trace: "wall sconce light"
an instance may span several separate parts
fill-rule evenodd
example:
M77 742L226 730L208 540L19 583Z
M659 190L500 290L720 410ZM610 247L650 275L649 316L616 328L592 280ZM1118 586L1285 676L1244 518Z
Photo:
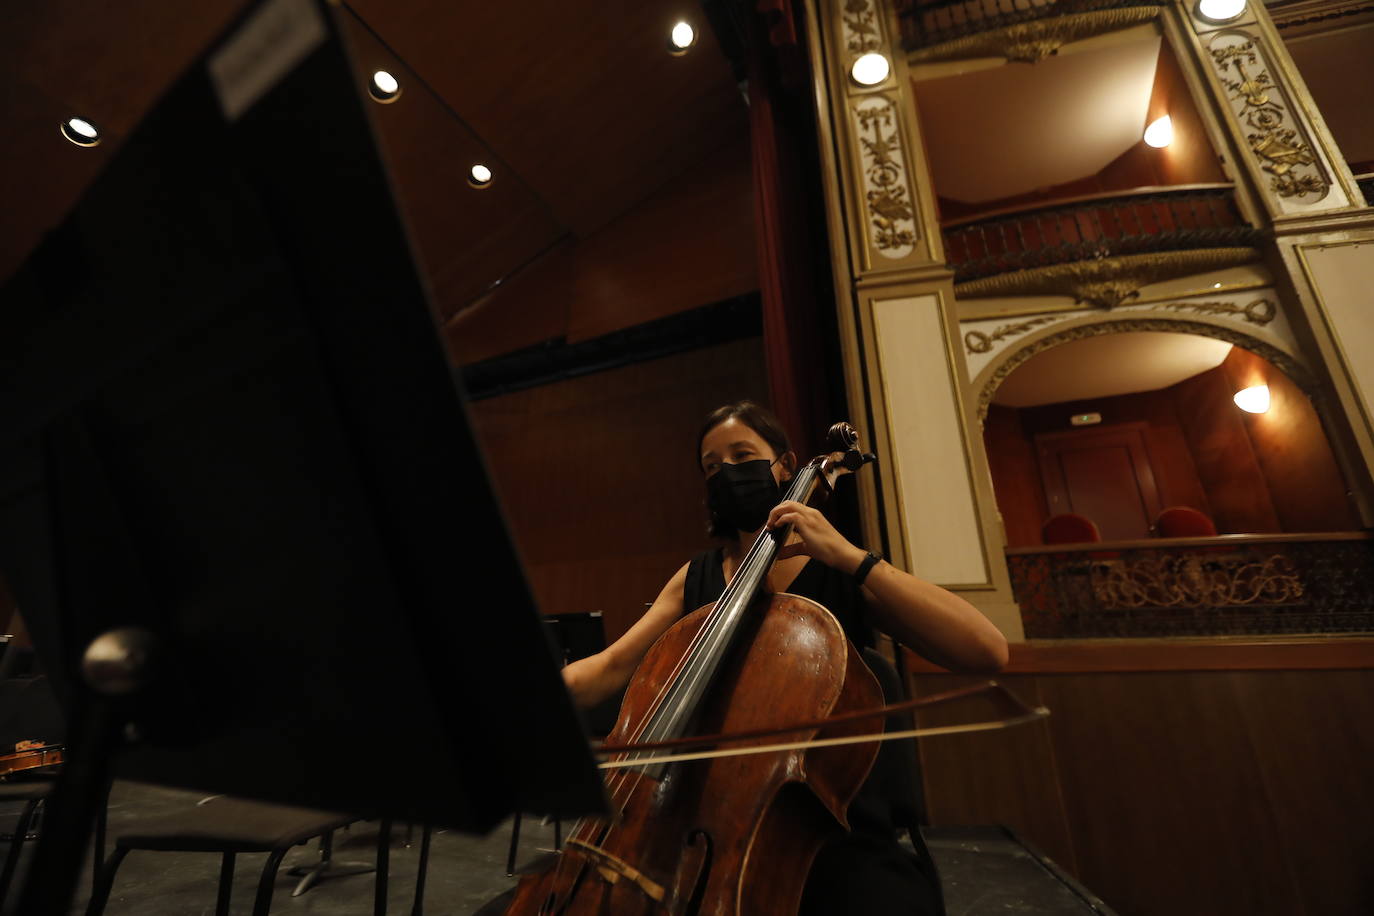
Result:
M384 70L377 70L373 74L368 86L370 95L375 101L385 104L393 102L402 94L400 84L392 74Z
M101 139L98 128L86 119L72 117L61 123L60 128L63 137L73 144L83 147L93 147L99 145Z
M1142 138L1146 144L1155 148L1165 148L1172 142L1173 134L1171 119L1168 115L1164 115L1148 125Z
M1226 22L1237 18L1245 12L1247 0L1199 0L1197 11L1202 18L1210 22Z
M697 33L693 26L685 21L679 21L671 29L669 40L669 52L677 57L686 53L695 43L697 39Z
M1242 390L1236 393L1233 398L1238 407L1248 412L1259 414L1264 413L1268 410L1270 403L1270 393L1267 385L1256 385Z
M856 83L866 86L876 85L884 81L890 73L890 63L884 55L874 52L869 52L856 59L851 66L851 76Z

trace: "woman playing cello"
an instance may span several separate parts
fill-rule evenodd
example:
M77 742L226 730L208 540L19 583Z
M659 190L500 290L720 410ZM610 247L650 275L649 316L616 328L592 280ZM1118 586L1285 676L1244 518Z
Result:
M676 572L640 620L606 650L563 668L566 684L580 706L593 706L624 689L649 647L686 612L716 601L761 532L789 525L799 541L784 549L772 569L777 590L812 598L836 616L849 639L860 648L871 644L870 623L934 662L955 671L996 671L1007 662L1005 637L974 607L952 593L900 570L848 542L817 509L780 498L783 486L797 470L797 461L776 418L753 402L743 401L717 409L708 416L699 437L698 455L706 486L712 533L723 547L698 555ZM940 913L938 882L928 858L914 858L898 845L882 788L869 779L849 808L850 833L822 848L806 881L801 913Z

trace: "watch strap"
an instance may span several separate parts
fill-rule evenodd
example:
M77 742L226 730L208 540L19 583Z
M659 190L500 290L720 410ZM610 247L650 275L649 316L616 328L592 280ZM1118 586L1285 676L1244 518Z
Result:
M882 560L882 557L876 554L872 551L868 550L865 557L853 574L854 581L857 586L861 586L874 566Z

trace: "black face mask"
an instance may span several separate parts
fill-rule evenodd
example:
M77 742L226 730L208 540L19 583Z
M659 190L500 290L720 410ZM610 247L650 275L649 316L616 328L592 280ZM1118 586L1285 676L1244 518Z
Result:
M707 480L708 506L713 515L738 531L755 531L763 525L772 509L782 501L780 489L771 471L772 463L765 458L735 464L723 463L719 470Z

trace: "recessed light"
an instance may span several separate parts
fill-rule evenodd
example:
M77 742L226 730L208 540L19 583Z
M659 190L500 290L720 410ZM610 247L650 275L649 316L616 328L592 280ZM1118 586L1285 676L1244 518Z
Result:
M1246 6L1246 0L1200 0L1197 7L1197 11L1202 18L1212 22L1226 22L1237 18L1244 13Z
M480 189L488 187L491 183L493 174L489 167L483 164L479 163L471 166L469 173L469 183L472 187Z
M669 52L675 55L683 55L694 45L697 38L697 33L693 26L685 21L679 21L671 29L669 39Z
M61 123L60 128L62 135L69 141L76 145L83 147L93 147L98 145L101 141L99 130L93 123L86 119L76 117L72 117Z
M1270 404L1270 393L1267 385L1257 385L1242 390L1234 394L1233 400L1241 409L1251 413L1261 414L1268 411Z
M402 92L401 87L394 75L385 70L378 70L373 73L368 85L369 93L374 100L384 104L394 102Z
M851 75L855 82L867 86L876 85L882 82L888 77L890 70L890 63L884 55L875 52L871 52L861 56L854 61L851 67Z

